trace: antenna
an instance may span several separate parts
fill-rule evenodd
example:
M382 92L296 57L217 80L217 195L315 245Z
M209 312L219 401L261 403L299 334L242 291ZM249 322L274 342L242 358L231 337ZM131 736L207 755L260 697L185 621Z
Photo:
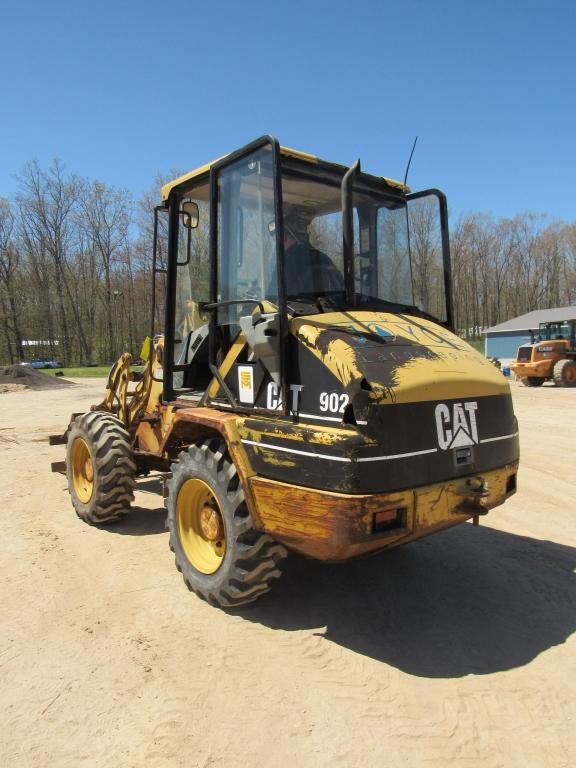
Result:
M412 159L418 138L416 134L408 161L404 178L404 186L406 186L406 184L410 167Z

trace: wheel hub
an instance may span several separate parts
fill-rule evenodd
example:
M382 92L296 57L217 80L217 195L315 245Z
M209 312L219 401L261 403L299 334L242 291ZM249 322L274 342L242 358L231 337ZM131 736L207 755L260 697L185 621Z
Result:
M226 553L226 528L218 501L212 488L200 478L193 477L186 480L179 489L176 504L176 516L179 540L185 555L192 566L202 573L211 574L218 570Z
M72 480L75 492L80 502L86 505L90 500L94 490L94 467L92 457L87 443L83 438L79 437L74 440L71 453L72 473Z
M214 542L221 540L224 536L224 531L222 519L218 510L207 504L202 509L200 515L200 524L202 532L207 540Z

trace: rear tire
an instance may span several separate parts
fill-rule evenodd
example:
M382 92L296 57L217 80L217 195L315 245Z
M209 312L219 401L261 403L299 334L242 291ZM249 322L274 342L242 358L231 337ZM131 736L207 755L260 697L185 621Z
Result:
M556 385L562 387L572 387L576 386L576 361L569 359L564 359L556 362L553 371L553 378Z
M541 377L524 377L523 382L524 386L531 387L539 387L543 385L545 378Z
M189 589L212 605L227 608L252 602L270 590L272 580L282 575L279 566L287 554L286 549L267 534L260 533L253 526L236 469L226 451L225 443L216 438L193 445L179 456L179 461L172 466L172 477L169 481L167 527L170 533L170 546L175 555L176 565Z
M134 498L136 467L133 456L130 436L122 423L111 413L97 411L79 415L73 423L68 436L66 463L68 486L74 508L81 519L92 525L116 521L123 518Z

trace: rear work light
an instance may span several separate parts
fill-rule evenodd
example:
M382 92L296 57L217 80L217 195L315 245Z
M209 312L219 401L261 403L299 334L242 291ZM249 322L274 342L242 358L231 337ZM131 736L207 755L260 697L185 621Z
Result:
M394 530L406 528L407 508L394 508L384 510L374 513L373 522L373 533L379 533Z

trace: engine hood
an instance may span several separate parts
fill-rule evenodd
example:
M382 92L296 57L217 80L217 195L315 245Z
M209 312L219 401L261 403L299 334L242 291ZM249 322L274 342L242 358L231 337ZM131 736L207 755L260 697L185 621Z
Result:
M300 317L291 321L291 331L342 384L358 410L372 404L397 404L509 394L509 385L499 370L465 342L449 331L428 320L407 315L356 311Z
M374 493L421 487L461 477L479 476L507 466L512 471L518 459L518 430L508 383L500 371L461 339L435 323L417 317L361 311L305 316L291 319L288 352L290 382L289 403L292 419L279 423L256 417L245 420L243 440L255 471L263 476L292 483L290 472L298 465L301 484L349 493ZM281 407L279 391L272 381L260 388L268 393L266 404L269 410ZM269 454L261 455L264 443Z

